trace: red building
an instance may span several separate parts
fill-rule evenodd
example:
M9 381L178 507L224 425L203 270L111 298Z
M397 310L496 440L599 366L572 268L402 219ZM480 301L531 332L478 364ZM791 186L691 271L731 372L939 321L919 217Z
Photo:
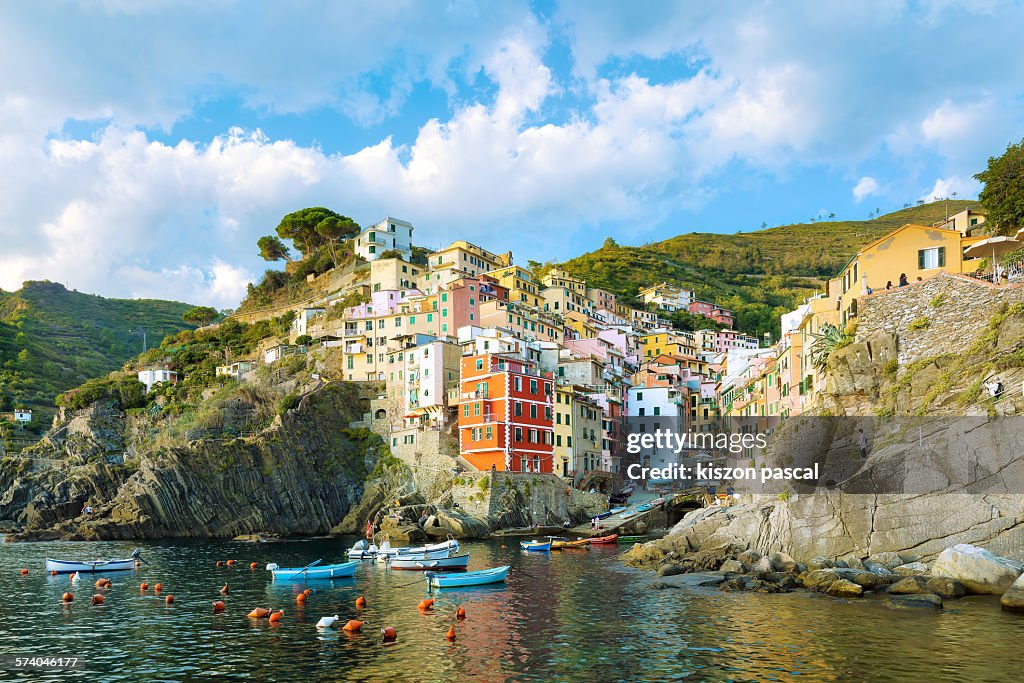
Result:
M714 320L718 323L726 327L732 327L735 322L735 314L730 310L712 303L699 300L694 300L689 305L688 309L690 313L702 315Z
M511 354L490 353L463 357L461 361L461 382L459 399L458 420L461 456L479 470L495 469L505 471L549 473L553 471L553 378L551 373L541 376L534 363Z

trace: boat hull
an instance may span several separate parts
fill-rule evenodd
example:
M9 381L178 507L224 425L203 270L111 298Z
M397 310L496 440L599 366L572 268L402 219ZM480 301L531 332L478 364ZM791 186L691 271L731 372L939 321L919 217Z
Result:
M282 568L271 570L275 580L290 581L301 581L313 579L331 579L353 577L359 564L358 560L345 563L332 565L311 567L307 569L299 568Z
M641 536L620 536L615 540L619 544L624 544L637 543L645 541L647 537Z
M552 550L580 548L586 548L589 544L589 539L580 539L572 541L553 541L551 546Z
M615 544L618 538L618 534L613 534L608 536L593 538L590 539L590 545Z
M510 569L509 565L496 568L458 574L433 574L429 576L431 586L439 588L485 585L504 582Z
M522 549L529 552L547 552L551 550L551 542L549 541L544 543L523 541L521 544Z
M56 560L47 558L46 567L47 572L55 572L59 574L79 572L93 573L98 572L130 570L134 568L135 558L113 560L81 561L70 561Z
M439 569L455 569L468 567L469 554L452 557L446 557L435 559L408 559L401 557L392 560L390 564L391 568L397 570L424 571L431 571Z

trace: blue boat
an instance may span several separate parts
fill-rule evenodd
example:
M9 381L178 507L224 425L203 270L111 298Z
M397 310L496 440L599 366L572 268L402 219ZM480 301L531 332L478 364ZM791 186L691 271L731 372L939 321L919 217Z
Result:
M330 579L352 577L360 563L356 560L344 563L338 564L289 568L281 568L275 563L268 564L266 569L272 572L274 579L278 580L299 581L311 579Z
M526 551L547 552L551 551L551 540L549 540L544 542L535 540L531 541L521 541L521 548Z
M611 515L619 514L627 509L626 507L616 507L609 510L609 511Z
M489 569L455 574L446 574L426 573L431 586L441 588L483 585L504 582L509 571L509 565Z

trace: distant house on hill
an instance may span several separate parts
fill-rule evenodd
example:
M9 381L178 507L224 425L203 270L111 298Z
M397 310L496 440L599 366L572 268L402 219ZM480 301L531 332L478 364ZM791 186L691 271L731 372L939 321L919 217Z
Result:
M14 421L18 423L27 423L32 421L32 411L29 409L16 408L13 413L14 417Z
M354 240L355 253L368 261L372 261L378 259L382 253L393 250L399 252L403 259L409 260L412 255L412 238L413 226L409 222L389 216L377 224L361 231Z
M220 366L216 366L216 376L227 376L241 380L245 374L252 371L255 367L255 362L243 360L232 363L228 365Z
M176 372L161 368L149 368L138 372L138 380L146 386L146 392L149 393L153 387L159 384L173 383L178 381L178 373Z

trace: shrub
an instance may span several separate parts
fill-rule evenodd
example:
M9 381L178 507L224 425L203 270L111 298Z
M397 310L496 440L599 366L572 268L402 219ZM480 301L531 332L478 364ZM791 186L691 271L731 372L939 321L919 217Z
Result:
M937 308L941 306L945 301L946 297L944 293L940 293L931 299L929 305L933 308Z
M277 406L277 414L283 416L287 411L295 408L299 405L301 398L298 394L290 393L279 400Z
M898 371L898 360L894 358L889 360L883 365L882 370L885 375L891 377L895 377Z
M910 323L909 328L910 331L914 331L923 330L927 329L930 325L930 320L926 317L922 317L917 319Z

